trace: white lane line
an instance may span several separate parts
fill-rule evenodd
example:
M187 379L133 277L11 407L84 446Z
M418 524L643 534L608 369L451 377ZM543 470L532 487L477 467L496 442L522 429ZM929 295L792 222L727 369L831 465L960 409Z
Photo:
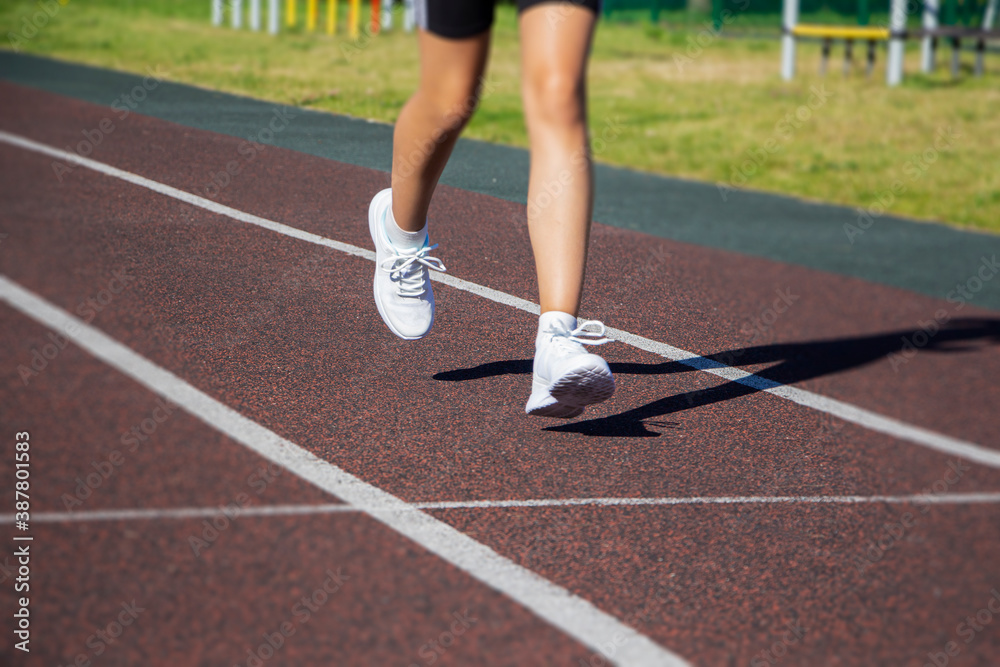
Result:
M614 664L655 667L687 665L686 661L582 598L514 562L441 521L349 473L249 419L92 326L0 275L0 298L22 314L67 337L84 350L158 395L164 396L211 427L369 515L492 588L504 594L587 647L603 655L603 646L617 647Z
M529 508L536 507L601 506L658 506L736 504L957 504L1000 503L1000 492L984 492L984 493L924 494L860 496L752 496L621 498L586 498L466 501L446 501L413 503L413 506L424 510L447 509Z
M408 503L403 507L386 507L384 511L402 511L511 508L540 508L586 506L616 506L639 507L647 506L769 504L912 504L960 505L1000 503L1000 492L974 493L889 495L877 496L742 496L718 497L602 498L446 501L433 501ZM223 507L202 507L91 510L61 512L33 512L30 519L31 523L54 523L174 520L212 518L228 511L231 518L244 517L277 517L361 512L359 508L349 504L296 504L247 507L234 512ZM14 524L15 514L1 514L0 524Z
M1000 452L986 447L909 424L844 402L770 380L675 347L618 329L608 328L609 337L688 366L780 397L880 433L943 453L995 468L1000 468ZM330 239L238 210L100 162L42 144L20 136L0 131L0 141L87 168L140 186L220 215L372 261L376 258L373 251ZM433 280L536 315L540 306L527 300L446 274L431 271Z
M795 387L782 384L675 347L618 329L608 328L609 337L707 373L763 391L897 439L920 445L936 451L995 468L1000 468L1000 451L905 423L847 403ZM141 176L0 130L0 141L25 149L60 159L149 189L206 210L308 242L336 249L351 255L374 261L374 253L366 249L336 241L234 209ZM431 271L432 278L436 281L533 314L539 314L539 305L511 295L449 275Z
M58 523L136 521L207 519L222 515L233 519L245 517L269 517L342 513L359 513L361 509L352 505L340 503L341 504L307 504L259 506L235 509L220 506L212 507L122 509L92 510L57 512L31 512L29 523ZM0 515L0 524L13 524L15 519L14 514Z

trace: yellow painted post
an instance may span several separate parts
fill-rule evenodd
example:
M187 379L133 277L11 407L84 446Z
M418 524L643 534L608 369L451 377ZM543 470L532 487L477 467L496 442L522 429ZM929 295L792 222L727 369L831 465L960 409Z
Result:
M349 34L352 39L357 39L360 34L361 11L360 0L350 0L349 25Z
M306 21L307 25L307 30L311 32L315 31L317 23L318 13L318 0L307 0L307 17Z
M297 0L286 0L286 25L291 28L296 26L297 21L296 11L297 7Z
M328 35L332 35L336 34L337 22L338 0L327 0L328 11L327 13L326 32Z

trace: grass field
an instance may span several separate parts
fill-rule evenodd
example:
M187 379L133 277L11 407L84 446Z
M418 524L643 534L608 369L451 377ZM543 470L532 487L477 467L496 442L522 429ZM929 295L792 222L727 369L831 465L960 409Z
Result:
M875 77L867 81L860 68L847 78L841 76L839 46L828 77L818 77L819 46L807 43L800 50L800 75L792 84L780 81L777 19L736 16L720 36L708 32L697 20L664 13L664 24L602 22L595 41L589 84L591 125L597 137L607 125L615 125L614 140L594 145L597 160L638 169L866 208L888 200L895 180L905 186L887 207L896 214L1000 232L1000 53L987 54L987 76L976 80L967 68L956 82L944 71L928 77L917 74L918 45L909 43L905 85L889 90L884 83L885 50L880 51ZM417 58L413 37L399 30L359 41L293 32L275 37L209 25L209 0L69 0L35 36L17 44L22 51L135 72L157 65L174 81L391 123L416 84ZM519 96L516 17L508 6L499 7L489 78L491 87L466 135L512 145L527 145ZM37 11L36 3L17 0L0 4L0 27L5 35L20 33L23 18Z

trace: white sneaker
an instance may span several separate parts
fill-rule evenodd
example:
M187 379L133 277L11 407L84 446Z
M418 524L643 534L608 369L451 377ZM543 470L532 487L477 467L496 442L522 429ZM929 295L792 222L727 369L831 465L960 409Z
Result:
M605 328L602 322L590 320L578 321L567 313L547 312L540 318L533 369L532 392L525 409L528 415L567 418L579 416L586 406L607 400L614 393L615 383L609 367L601 357L587 352L582 345L600 345L611 341L604 337Z
M429 256L430 251L438 247L425 244L421 249L399 250L392 245L385 231L386 214L391 205L391 189L385 189L375 195L369 207L369 227L376 251L376 266L373 286L375 302L382 319L393 333L404 340L416 340L425 336L433 325L435 302L428 269L447 271L441 260Z

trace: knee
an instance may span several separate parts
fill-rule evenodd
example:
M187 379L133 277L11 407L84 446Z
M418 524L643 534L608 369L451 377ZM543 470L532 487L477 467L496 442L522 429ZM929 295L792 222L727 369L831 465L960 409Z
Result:
M583 124L585 116L585 94L583 80L551 70L545 70L524 79L523 92L527 124L536 126L542 125L566 127Z
M438 126L445 131L456 131L462 129L471 118L478 104L480 92L479 81L455 80L437 81L430 90L425 91L430 111L434 114Z

